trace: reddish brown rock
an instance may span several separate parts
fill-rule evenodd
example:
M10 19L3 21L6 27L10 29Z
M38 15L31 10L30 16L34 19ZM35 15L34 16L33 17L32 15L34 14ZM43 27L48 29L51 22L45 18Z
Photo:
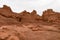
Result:
M35 11L34 9L31 13L31 15L37 15L36 9Z
M54 13L52 9L49 9L44 11L42 16L44 21L45 19L47 21L49 16L54 14Z
M60 15L59 17L60 13L56 12L55 12L51 9L47 9L49 10L44 11L42 16L43 20L50 22L51 22L55 23L60 22L59 19L60 21Z
M44 11L42 16L38 15L36 11L37 10L33 10L31 13L26 11L25 9L23 12L19 13L12 12L11 8L8 6L4 5L1 9L0 7L0 40L60 40L60 13L59 12L55 12L51 9L48 9Z
M9 18L11 20L12 19L18 22L18 23L21 22L40 22L42 19L42 21L53 22L55 23L60 22L59 19L60 21L60 13L59 12L55 12L51 9L46 10L44 11L42 16L38 15L36 11L37 10L34 10L30 13L25 10L23 12L19 13L12 12L11 8L9 6L3 5L3 8L0 8L0 14L1 16L6 18L6 20L9 20L7 18Z

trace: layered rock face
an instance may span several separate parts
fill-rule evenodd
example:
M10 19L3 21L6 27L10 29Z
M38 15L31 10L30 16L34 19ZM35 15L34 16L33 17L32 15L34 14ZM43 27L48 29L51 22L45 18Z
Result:
M41 16L37 14L36 10L33 10L31 13L26 11L27 10L22 11L24 12L18 13L13 12L9 6L3 5L2 9L1 7L0 10L0 40L60 40L60 13L59 12L55 12L51 9L46 9L48 10L43 11L43 15Z
M0 15L4 17L9 18L15 19L15 21L22 22L38 22L38 20L43 19L39 17L41 16L37 15L37 12L34 10L30 13L25 10L24 11L20 13L16 13L12 12L13 11L9 8L11 7L9 7L5 5L4 4L3 8L0 8Z
M55 23L60 22L59 19L60 21L60 13L56 12L55 12L51 9L47 9L49 10L44 11L42 16L43 18L43 20L50 22L54 22Z

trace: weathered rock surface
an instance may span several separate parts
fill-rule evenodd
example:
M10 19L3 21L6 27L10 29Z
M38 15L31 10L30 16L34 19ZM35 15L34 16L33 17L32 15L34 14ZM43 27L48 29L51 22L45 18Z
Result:
M54 22L55 23L60 22L60 13L59 12L55 12L51 9L47 9L49 10L44 11L42 16L43 18L43 20L50 22Z
M60 13L59 12L55 12L51 9L46 10L44 11L42 16L38 15L36 11L37 10L33 10L31 13L26 11L25 9L23 12L19 13L12 12L11 8L8 6L4 5L3 8L0 8L0 40L60 40Z

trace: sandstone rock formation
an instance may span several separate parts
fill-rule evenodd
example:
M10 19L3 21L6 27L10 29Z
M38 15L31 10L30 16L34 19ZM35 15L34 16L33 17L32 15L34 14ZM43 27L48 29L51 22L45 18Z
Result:
M60 22L59 19L60 21L60 15L59 17L60 13L56 12L55 12L51 9L47 9L49 10L44 11L42 16L43 18L43 20L50 22L54 22L55 23Z
M9 6L3 5L2 9L1 7L0 10L0 40L60 40L60 13L59 12L55 12L51 9L48 9L44 11L42 16L38 15L36 10L33 10L31 13L26 11L27 10L22 11L24 12L18 13L13 12Z

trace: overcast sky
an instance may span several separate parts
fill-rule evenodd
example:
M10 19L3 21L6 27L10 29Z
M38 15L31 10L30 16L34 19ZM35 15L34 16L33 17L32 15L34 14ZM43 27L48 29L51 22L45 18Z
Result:
M58 11L59 13L60 9L60 0L0 0L0 7L3 7L3 5L7 5L11 7L11 9L15 12L20 12L24 10L26 10L30 12L33 10L37 10L37 13L41 15L42 15L42 12L47 9L54 9L54 11Z

